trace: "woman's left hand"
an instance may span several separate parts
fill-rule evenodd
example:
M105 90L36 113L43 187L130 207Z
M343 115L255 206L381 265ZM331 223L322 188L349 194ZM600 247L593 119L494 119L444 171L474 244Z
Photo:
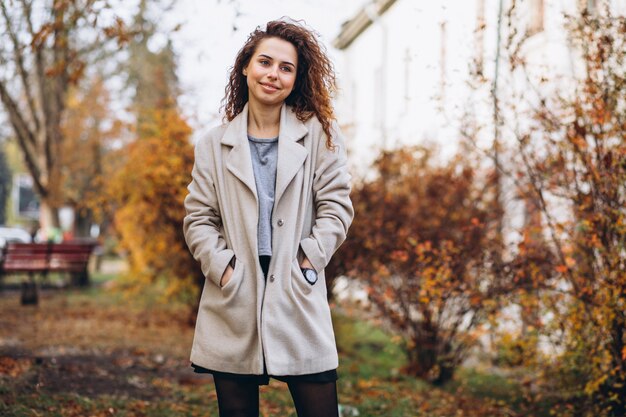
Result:
M307 257L306 256L302 262L301 261L300 268L314 269L313 265L312 265Z

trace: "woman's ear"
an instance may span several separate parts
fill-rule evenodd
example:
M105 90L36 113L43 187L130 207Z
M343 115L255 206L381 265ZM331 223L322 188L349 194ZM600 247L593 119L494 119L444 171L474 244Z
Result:
M243 69L242 74L243 72L243 76L247 76L247 72L246 69Z

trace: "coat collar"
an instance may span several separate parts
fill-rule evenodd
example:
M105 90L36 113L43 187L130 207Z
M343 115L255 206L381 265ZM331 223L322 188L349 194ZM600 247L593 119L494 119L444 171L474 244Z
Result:
M281 108L278 147L277 175L275 193L275 205L279 201L285 190L306 159L308 152L306 148L297 142L308 133L307 127L298 119L290 106L283 104ZM248 108L247 102L243 109L228 125L220 143L232 147L227 157L226 166L229 171L243 182L251 191L257 199L256 186L247 136Z

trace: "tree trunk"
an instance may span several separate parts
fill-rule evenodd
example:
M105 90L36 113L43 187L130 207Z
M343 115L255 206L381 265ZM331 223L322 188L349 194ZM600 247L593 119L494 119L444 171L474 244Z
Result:
M456 368L455 364L446 359L450 352L450 346L447 342L440 340L434 335L427 335L429 336L416 338L413 342L415 347L407 353L409 363L405 371L407 374L416 376L430 382L435 385L442 385L453 378Z
M432 334L427 336L417 336L413 338L413 348L407 351L408 364L406 370L408 374L413 375L426 380L430 380L431 373L437 362L437 340Z
M42 230L45 233L51 229L60 227L59 212L59 208L51 205L47 198L41 198L40 203L40 226Z

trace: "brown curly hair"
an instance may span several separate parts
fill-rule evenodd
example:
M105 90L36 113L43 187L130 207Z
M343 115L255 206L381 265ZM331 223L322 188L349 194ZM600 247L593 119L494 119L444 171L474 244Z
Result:
M234 65L231 69L222 104L226 120L231 121L242 111L248 100L248 90L246 78L243 74L243 69L247 66L257 47L263 39L275 37L290 42L296 48L298 55L298 62L295 85L291 93L285 100L286 104L293 106L295 112L298 119L304 122L310 119L314 114L318 118L327 137L326 146L330 149L334 148L331 132L331 123L335 118L331 100L332 95L336 90L336 81L333 66L326 54L326 50L316 39L317 33L304 27L300 22L291 23L284 20L275 20L267 23L265 31L258 27L249 36L246 42L237 55Z

